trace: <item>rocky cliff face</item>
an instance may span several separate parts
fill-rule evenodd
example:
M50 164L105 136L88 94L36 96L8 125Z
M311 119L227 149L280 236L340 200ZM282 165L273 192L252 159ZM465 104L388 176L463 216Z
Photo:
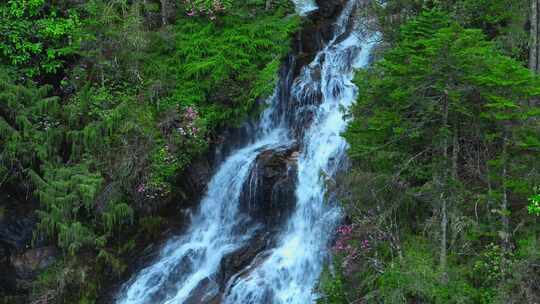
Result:
M41 246L40 242L36 242L35 247L31 247L33 232L36 223L36 219L33 213L33 209L36 203L29 200L25 200L23 196L19 195L21 188L17 187L13 187L9 193L5 192L0 195L0 207L3 210L0 215L0 294L7 294L15 295L29 291L30 283L36 276L39 271L54 261L56 256L56 250L50 247L45 247ZM16 302L17 296L14 296L11 301Z
M345 0L317 0L316 2L319 8L310 15L306 23L296 36L293 44L294 54L297 60L297 67L295 70L295 76L297 76L301 67L311 62L318 51L322 49L328 40L332 38L333 26L335 20L342 10L346 2Z

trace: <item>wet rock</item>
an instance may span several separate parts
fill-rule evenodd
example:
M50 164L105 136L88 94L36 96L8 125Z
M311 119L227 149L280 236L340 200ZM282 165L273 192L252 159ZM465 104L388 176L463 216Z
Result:
M210 304L216 304L220 303L220 297L219 286L217 282L209 278L205 278L205 279L201 281L198 285L192 292L190 296L185 300L184 304L203 304L201 303Z
M262 224L268 229L273 229L281 225L289 216L293 210L296 202L295 191L295 186L297 182L297 153L295 148L284 150L270 150L262 152L257 158L245 183L241 192L240 203L240 210L248 215L257 222Z
M29 245L32 238L33 233L33 229L35 225L35 220L31 218L27 217L28 218L21 218L12 220L0 221L0 244L9 249L10 252L19 252L25 250ZM0 261L2 258L0 256Z
M14 269L16 274L19 279L24 280L31 280L35 278L39 271L49 266L54 263L58 254L56 248L52 246L37 248L28 250L23 253L16 255L11 257L11 264Z
M272 241L270 233L260 233L251 240L243 247L236 251L224 256L220 264L220 270L218 274L218 280L223 290L230 278L241 271L248 268L259 254L269 248Z
M14 294L22 291L28 281L33 276L23 271L16 271L21 269L17 269L13 263L16 257L25 254L29 248L32 239L35 220L31 217L25 217L17 218L20 214L10 214L0 221L0 293Z
M332 19L336 18L343 8L346 2L345 0L317 0L316 2L319 8L318 12L321 16L322 18L327 19Z
M294 75L297 76L300 72L300 68L310 63L313 59L316 53L322 49L328 40L332 39L333 31L333 24L342 10L347 0L317 0L318 9L309 16L308 21L298 33L294 42L293 47L295 56L298 62Z
M35 218L31 215L24 215L10 212L9 216L0 221L0 292L9 295L15 295L27 292L30 288L30 284L36 277L39 271L52 264L56 259L57 253L55 247L30 248L30 244L33 236L33 230L35 226Z
M181 188L186 191L185 195L190 198L189 201L198 201L205 192L208 183L211 177L212 171L212 166L211 161L209 156L196 161L188 166L185 171L182 177L181 184Z

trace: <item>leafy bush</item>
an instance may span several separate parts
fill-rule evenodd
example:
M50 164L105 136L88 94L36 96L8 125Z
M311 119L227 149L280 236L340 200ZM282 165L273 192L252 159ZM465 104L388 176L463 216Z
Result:
M20 68L25 75L31 77L46 73L54 73L64 66L64 60L76 53L78 42L74 40L74 33L79 27L79 17L74 13L68 13L66 17L53 8L47 7L44 0L9 0L0 5L0 32L4 34L0 35L0 57L2 62Z
M317 304L344 304L348 303L345 292L347 291L344 285L344 279L341 273L338 263L336 263L337 270L333 272L330 268L326 268L323 272L319 281L319 289L322 294L320 299L317 300Z
M532 195L529 199L528 211L530 214L539 215L540 215L540 195L539 190L537 187L535 190L535 194Z
M285 17L281 11L273 15L265 14L252 18L235 15L222 17L219 24L209 23L204 20L191 18L181 19L175 27L174 48L164 38L156 37L154 45L159 46L151 64L146 65L145 74L150 75L168 74L174 77L174 87L172 95L160 101L160 112L179 105L183 107L196 106L200 113L202 125L210 131L216 127L242 120L253 107L257 98L270 94L275 81L280 61L289 49L288 38L298 25L298 20L293 17Z

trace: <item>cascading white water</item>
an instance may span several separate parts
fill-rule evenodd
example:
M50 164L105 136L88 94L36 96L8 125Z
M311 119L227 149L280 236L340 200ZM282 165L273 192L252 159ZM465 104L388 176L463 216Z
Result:
M336 204L327 202L325 186L326 180L333 177L339 168L347 146L340 133L344 131L347 123L343 116L343 110L353 104L358 90L351 82L355 69L366 65L373 42L359 34L351 22L356 0L350 0L334 26L334 37L323 50L318 53L311 64L303 68L292 89L294 103L289 105L297 116L309 113L313 116L307 129L302 132L300 155L298 162L298 182L296 190L296 209L277 238L276 247L258 255L249 267L230 279L223 295L222 304L302 304L313 303L316 297L313 288L316 284L326 257L328 245L341 214ZM251 144L233 153L226 159L208 185L208 191L192 221L191 226L184 236L170 240L162 250L157 262L144 269L124 286L117 299L117 304L171 304L184 303L199 285L218 271L222 260L226 255L242 247L260 227L239 211L240 192L258 155L265 150L292 146L291 123L283 117L290 114L279 103L288 102L276 95L268 101L272 104L262 115L257 132ZM298 11L302 12L311 2L298 0ZM322 96L315 102L312 96Z
M200 282L209 277L217 271L221 260L225 255L241 247L258 227L254 225L249 229L242 229L250 220L239 212L238 205L241 188L257 155L262 151L290 144L286 130L281 128L269 129L269 120L262 120L261 125L264 131L258 140L244 148L237 151L223 163L208 185L208 192L202 201L200 209L192 220L192 225L183 237L170 240L162 250L158 261L138 274L121 293L117 303L122 304L172 304L183 303ZM239 229L243 233L236 233Z
M316 6L315 0L292 0L292 1L295 5L297 11L299 15L305 15L309 13L318 9L317 4Z
M334 177L343 159L347 144L340 135L344 130L347 123L343 116L342 109L350 106L356 98L357 89L351 82L354 70L367 64L373 42L359 36L358 32L353 31L346 37L337 36L320 52L309 66L305 67L300 78L296 80L293 90L299 102L314 94L307 91L319 87L322 91L322 102L315 112L314 120L304 135L299 162L298 183L296 193L298 202L295 213L289 221L287 228L281 236L279 244L263 262L255 261L258 265L246 276L231 279L224 304L259 304L263 303L282 304L300 304L313 303L316 298L313 288L319 278L327 251L327 246L340 216L338 206L325 203L325 187L326 179ZM353 6L351 2L338 22L336 33L345 33L348 18ZM320 85L314 84L311 76L314 69L321 69Z

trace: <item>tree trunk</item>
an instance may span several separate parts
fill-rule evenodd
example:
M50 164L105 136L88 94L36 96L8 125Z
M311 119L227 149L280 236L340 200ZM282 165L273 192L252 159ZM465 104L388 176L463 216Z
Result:
M266 11L269 11L272 7L272 0L266 0L266 4L265 7Z
M447 201L444 193L441 193L441 211L442 215L441 220L441 240L440 265L442 272L442 278L443 282L447 282L447 276L446 272L447 266L447 227L448 223L447 206Z
M493 228L492 212L493 202L492 197L493 199L493 188L491 178L491 172L488 159L489 159L489 153L488 148L486 144L484 144L485 148L485 164L486 178L488 190L487 203L487 215L489 226Z
M449 143L448 134L448 121L449 109L448 96L446 96L444 100L443 111L443 127L444 131L442 149L443 159L441 163L439 177L439 185L441 209L441 227L440 260L440 266L442 273L442 280L445 284L447 281L447 235L448 217L447 194L446 196L448 177L448 150Z
M452 177L456 182L458 179L458 170L459 150L459 130L456 122L456 126L454 128L453 137L453 141L452 162Z
M509 218L508 214L509 208L508 202L507 183L508 174L507 170L508 166L508 142L509 138L508 133L508 127L505 127L504 131L503 140L503 152L502 159L503 157L502 168L502 193L501 210L502 234L503 249L509 250L509 238L510 234L509 223Z
M168 1L166 0L160 0L161 4L161 14L162 24L163 26L167 25L168 15L169 14L168 9Z
M539 33L538 31L539 27L538 18L539 0L531 0L531 6L530 29L530 33L529 68L535 72L539 72L539 57L538 59L539 51Z

